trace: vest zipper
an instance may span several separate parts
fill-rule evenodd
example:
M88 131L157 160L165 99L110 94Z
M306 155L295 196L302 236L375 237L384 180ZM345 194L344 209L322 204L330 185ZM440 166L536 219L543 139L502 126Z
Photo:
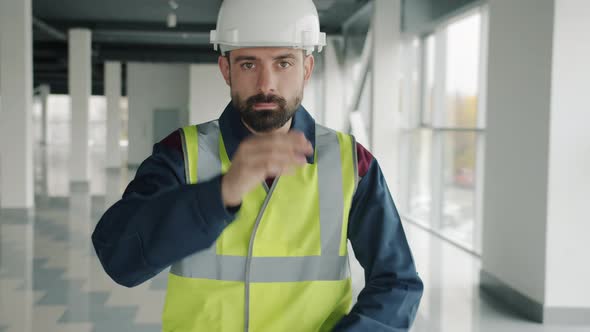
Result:
M259 224L263 216L265 210L268 204L280 177L277 177L273 182L272 186L268 192L264 202L259 212L252 231L250 240L249 245L248 254L246 262L245 279L245 307L244 328L244 332L249 332L249 299L250 291L249 293L250 279L250 267L253 254L253 247L256 234ZM267 187L266 183L262 184Z

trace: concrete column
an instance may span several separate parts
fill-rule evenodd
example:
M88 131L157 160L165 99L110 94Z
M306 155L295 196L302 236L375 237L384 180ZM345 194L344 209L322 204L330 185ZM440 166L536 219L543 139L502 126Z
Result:
M70 171L69 212L68 232L71 246L75 240L74 234L80 234L87 239L94 224L90 216L91 203L90 192L89 141L89 108L92 83L91 60L91 31L87 29L70 29L69 34L69 92L71 100L71 126ZM89 274L89 262L85 260L81 262L71 250L68 255L68 268L65 274L84 280L88 280ZM85 320L89 319L88 299L84 293L80 298L80 293L68 292L67 296L70 303L80 303L77 309L80 319Z
M590 324L590 269L584 258L590 247L587 236L590 232L587 209L590 186L589 168L590 134L588 130L590 102L587 97L587 81L590 76L590 35L582 33L590 28L587 16L590 11L590 3L584 0L522 0L517 2L489 1L489 25L486 144L481 285L486 290L534 320L547 323Z
M44 84L39 86L41 109L41 130L39 159L37 167L40 167L41 171L41 181L37 181L36 185L39 186L37 192L41 194L41 198L46 198L48 195L48 131L48 98L50 94L50 85Z
M48 98L50 94L50 85L44 84L39 87L41 106L41 139L40 141L42 146L46 146L48 138L47 135L48 119L47 115L48 109Z
M561 308L567 310L562 317L555 309L546 316L549 321L566 318L573 311L565 308L584 308L578 312L585 322L590 326L590 297L580 294L590 295L590 264L583 263L585 258L590 251L588 204L590 200L590 133L590 101L587 96L590 73L590 35L585 32L590 31L590 2L582 0L556 0L555 5L555 15L551 84L552 88L551 99L548 188L547 230L546 287L545 297L546 305L552 308Z
M327 127L340 131L346 131L349 123L348 118L349 114L345 106L344 93L344 69L341 60L343 60L342 52L343 54L342 45L343 41L341 37L328 37L326 46L324 50L325 67L324 76L324 80L327 84L324 84L324 120Z
M34 207L33 171L32 89L32 13L31 0L1 0L0 5L0 91L2 97L0 103L0 201L0 206L4 209L28 209Z
M88 184L90 179L88 139L89 131L89 100L91 92L91 32L87 29L71 29L69 32L69 92L71 99L71 136L70 159L70 181L73 183L83 183Z
M121 62L106 62L104 75L105 79L105 92L107 107L107 119L106 152L106 168L121 169L121 152L120 143L122 122L120 105L121 99L121 83L122 79L121 72Z
M372 62L372 78L373 82L372 101L372 130L371 137L372 151L379 162L394 197L401 196L399 181L399 145L401 133L401 121L399 88L400 82L401 9L401 0L375 0L372 24L373 43Z

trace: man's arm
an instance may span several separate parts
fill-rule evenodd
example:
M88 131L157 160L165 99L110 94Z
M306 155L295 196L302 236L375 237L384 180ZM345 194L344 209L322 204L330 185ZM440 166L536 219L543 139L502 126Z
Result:
M416 272L414 263L399 216L378 163L360 144L358 150L359 160L359 173L362 177L354 196L349 220L348 235L356 257L365 270L365 286L351 312L338 323L333 331L355 331L388 332L408 331L414 320L423 291L423 284Z
M92 240L99 259L108 275L116 282L127 287L132 287L144 282L175 262L191 254L209 247L235 216L224 207L221 195L221 177L216 177L208 181L192 185L186 184L182 151L179 130L154 146L152 155L141 164L133 181L128 185L122 198L104 213L92 235Z

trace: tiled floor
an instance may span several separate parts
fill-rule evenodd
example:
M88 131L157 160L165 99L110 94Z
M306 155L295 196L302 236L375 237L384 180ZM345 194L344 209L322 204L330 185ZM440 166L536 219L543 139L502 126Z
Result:
M88 331L99 332L160 331L160 320L166 285L166 271L142 285L132 289L117 286L102 270L89 240L91 232L104 209L120 195L121 188L133 174L106 171L102 176L107 181L104 185L109 195L91 198L88 193L72 192L67 199L55 199L39 198L34 215L29 217L9 215L0 210L0 332L63 331L81 332ZM479 260L410 224L405 224L406 230L420 274L427 286L413 332L465 332L469 331L542 332L590 332L590 327L544 326L523 320L478 292ZM363 272L355 266L355 277ZM362 284L362 278L356 278L358 284Z
M0 332L52 331L110 331L160 331L160 316L166 284L166 273L161 274L137 288L129 289L117 285L108 278L99 263L89 240L96 221L104 209L104 199L94 199L90 205L90 197L83 193L72 193L71 200L74 206L66 207L62 202L38 207L34 217L18 217L2 215L0 229Z

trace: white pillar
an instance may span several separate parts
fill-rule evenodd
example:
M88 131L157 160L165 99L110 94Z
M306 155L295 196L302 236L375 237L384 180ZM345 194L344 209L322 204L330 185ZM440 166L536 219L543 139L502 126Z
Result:
M590 192L589 168L590 134L588 130L590 102L587 97L587 81L590 76L590 36L582 32L590 30L587 16L590 11L590 3L584 0L522 0L514 2L489 1L489 26L486 141L482 263L481 283L483 288L501 298L532 319L548 323L590 324L590 270L584 259L590 248L587 236L590 232L587 209Z
M555 5L555 26L554 30L551 106L549 177L547 248L546 303L553 307L577 307L586 308L586 322L590 323L590 298L579 294L590 294L590 265L576 260L590 251L590 243L587 238L590 233L590 218L588 214L588 204L590 200L590 129L590 102L587 89L590 76L590 35L584 31L590 31L590 22L588 18L590 11L590 2L583 0L556 0Z
M47 135L48 119L47 115L48 109L48 98L50 94L50 85L44 84L39 86L40 97L41 105L41 145L46 147L48 138Z
M372 62L372 78L373 82L372 101L372 120L371 147L373 153L378 160L394 197L400 196L399 187L399 145L401 133L401 122L399 97L400 71L401 21L401 0L375 0L372 24L373 43Z
M122 120L120 107L121 97L121 62L106 62L104 70L105 84L105 92L107 107L107 119L106 152L106 168L112 168L121 169L121 151L120 144Z
M326 85L324 84L324 120L326 126L339 131L346 131L348 123L348 111L345 106L344 93L344 78L343 67L339 60L339 54L343 54L342 45L342 37L328 37L326 46L324 49L325 68L324 72Z
M33 145L32 112L32 15L31 0L1 0L0 5L0 85L2 97L0 103L0 142L1 146L0 181L1 185L0 196L0 207L5 208L26 209L34 207L33 172Z
M88 133L89 131L89 100L91 92L91 32L87 29L71 29L69 32L69 91L71 99L71 136L70 159L70 181L73 183L89 183L90 178L89 165Z
M41 109L41 124L40 151L38 161L41 172L41 181L36 183L39 187L37 191L40 194L42 198L46 198L48 195L48 124L48 98L50 94L50 85L44 84L39 86Z

